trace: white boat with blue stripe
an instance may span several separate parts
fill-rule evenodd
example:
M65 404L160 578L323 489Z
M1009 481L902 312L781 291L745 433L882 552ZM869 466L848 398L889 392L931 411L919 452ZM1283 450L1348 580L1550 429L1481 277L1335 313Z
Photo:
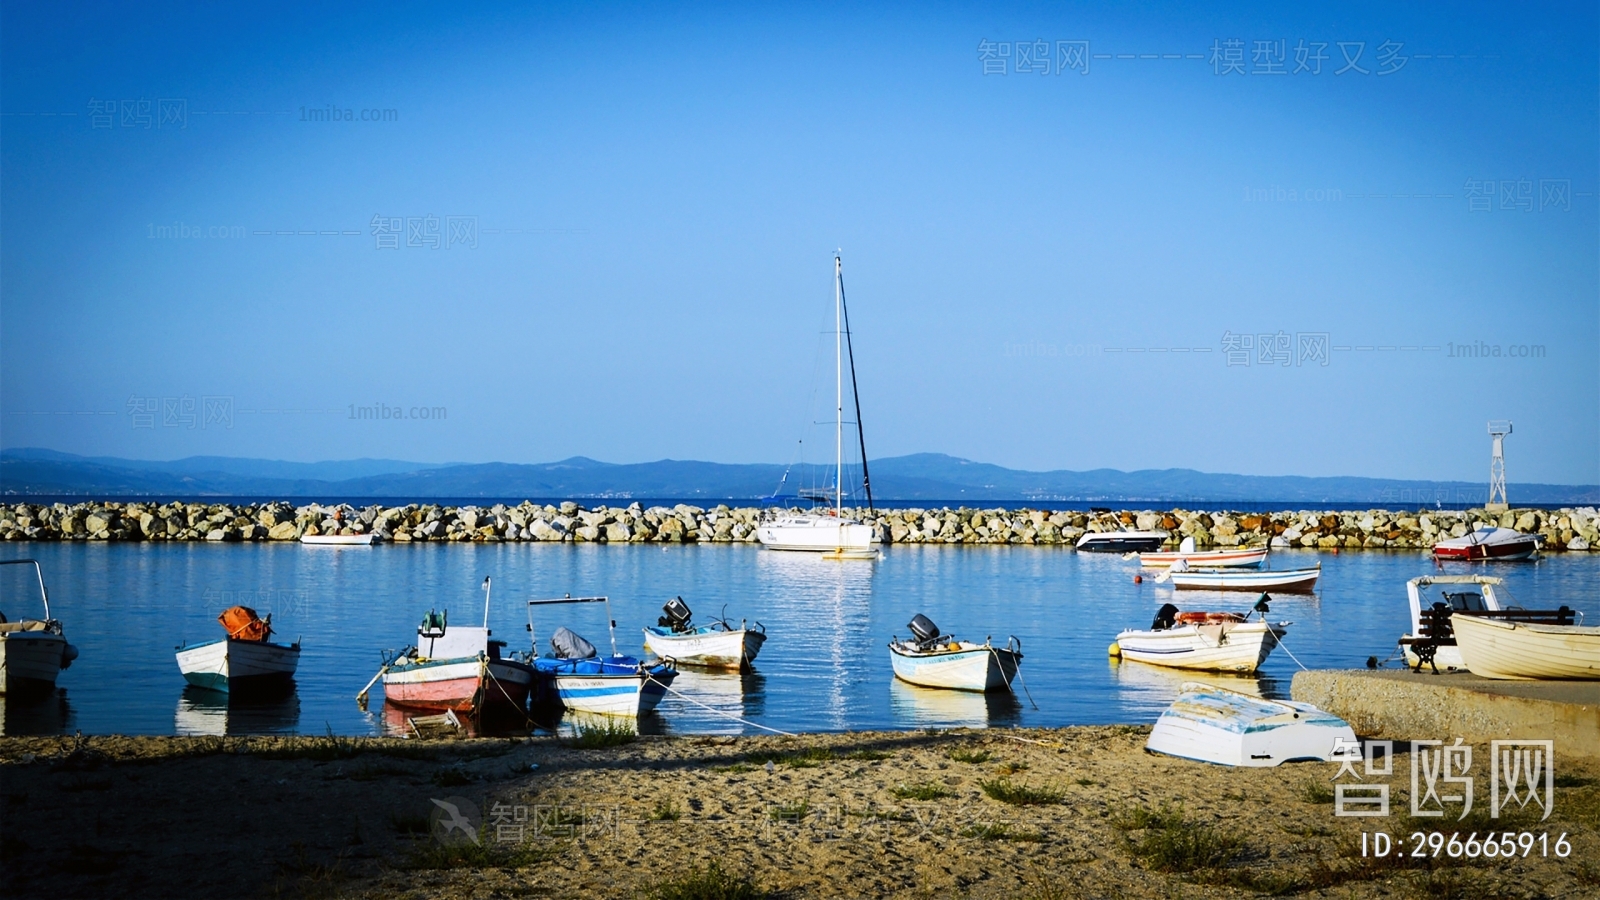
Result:
M736 629L723 617L707 625L694 626L690 609L679 596L663 605L663 614L657 625L644 627L644 648L661 659L671 659L680 664L710 668L748 670L766 640L765 628L758 621L754 630L742 622Z
M605 603L612 650L611 657L601 657L594 645L565 627L557 628L550 640L551 654L529 658L535 674L534 703L557 704L570 711L614 716L635 717L652 711L666 694L677 674L673 660L651 663L616 652L615 623L606 597L567 598L529 601L529 632L536 653L537 645L533 621L533 607L542 605Z
M1350 724L1310 704L1261 698L1199 682L1185 682L1177 699L1157 720L1146 746L1150 751L1221 765L1249 767L1274 767L1288 761L1325 761L1360 760L1362 751Z
M913 638L901 641L897 638L889 644L892 664L896 677L911 684L926 687L979 692L1010 689L1023 657L1018 639L1012 636L1004 647L995 647L987 640L982 644L959 640L941 633L936 625L924 615L918 614L910 622Z

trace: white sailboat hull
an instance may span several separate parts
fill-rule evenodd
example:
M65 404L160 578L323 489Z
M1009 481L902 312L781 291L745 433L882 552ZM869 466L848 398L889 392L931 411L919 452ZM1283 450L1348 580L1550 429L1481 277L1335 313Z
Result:
M1282 625L1257 621L1234 624L1180 625L1161 631L1128 630L1119 634L1114 645L1123 659L1190 670L1248 673L1256 671L1277 644L1277 637L1286 632Z
M758 541L767 548L774 550L813 552L829 552L841 550L866 551L874 549L878 543L872 526L830 516L792 516L759 525L757 531Z
M1360 759L1359 745L1350 724L1311 705L1297 702L1267 700L1193 681L1184 685L1178 699L1159 718L1146 745L1148 750L1189 759L1230 766L1273 767L1292 760L1318 760Z
M647 627L644 631L644 646L647 651L663 659L670 658L679 663L715 668L738 669L750 665L755 659L766 639L763 633L746 629L676 634L662 634Z
M1461 658L1470 672L1485 678L1515 680L1600 680L1600 627L1547 625L1504 621L1457 613L1451 620Z
M892 665L896 676L908 683L924 687L971 691L1005 690L1015 677L1022 655L1008 649L969 645L960 650L931 653L906 653L895 647L890 647Z

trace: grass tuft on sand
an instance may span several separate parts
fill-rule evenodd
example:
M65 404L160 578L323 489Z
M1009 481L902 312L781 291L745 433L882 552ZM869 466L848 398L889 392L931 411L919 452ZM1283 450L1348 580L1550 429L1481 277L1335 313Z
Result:
M697 868L685 874L667 879L655 887L648 896L655 900L758 900L769 897L769 893L748 876L735 876L725 871L717 861L713 861L703 868Z
M948 758L954 761L972 764L978 764L988 761L992 755L987 750L972 750L964 748L953 748L947 754Z
M1063 803L1066 795L1061 790L1041 787L1031 787L1026 784L1017 784L1005 777L981 781L979 785L983 792L991 798L1012 805L1053 805Z
M607 722L599 725L580 725L576 727L575 734L568 742L569 746L578 749L601 749L632 744L638 737L634 730L624 723L618 722Z
M1125 834L1129 853L1155 871L1181 874L1225 867L1239 855L1245 842L1237 835L1208 824L1188 820L1181 807L1173 808L1164 805L1155 810L1144 807L1137 808L1128 816L1113 823Z
M898 798L904 800L931 801L946 797L953 796L953 791L946 786L937 782L930 782L916 785L901 784L892 789L892 793Z

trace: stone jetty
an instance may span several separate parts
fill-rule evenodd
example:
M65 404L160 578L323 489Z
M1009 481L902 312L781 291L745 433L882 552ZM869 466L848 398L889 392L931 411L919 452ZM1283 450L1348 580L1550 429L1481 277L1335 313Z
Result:
M417 503L398 506L204 502L146 502L126 500L50 504L0 503L0 537L5 540L176 541L294 541L305 535L370 533L396 543L432 541L642 543L709 543L756 542L756 525L771 508L717 506L582 506L578 503L457 506ZM1167 530L1172 545L1189 536L1201 547L1229 547L1270 541L1276 547L1422 550L1443 539L1460 536L1482 523L1543 535L1546 551L1600 549L1600 515L1595 508L1484 510L1308 510L1261 513L1172 510L1092 512L1027 508L945 508L849 509L846 514L874 523L884 544L1020 545L1072 546L1086 532L1128 528Z

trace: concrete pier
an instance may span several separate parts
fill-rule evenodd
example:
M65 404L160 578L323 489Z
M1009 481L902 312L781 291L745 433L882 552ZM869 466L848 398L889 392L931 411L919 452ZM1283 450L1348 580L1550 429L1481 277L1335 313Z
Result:
M1405 669L1327 670L1298 672L1290 689L1294 700L1313 704L1347 720L1359 736L1380 739L1408 740L1436 739L1480 744L1503 739L1551 739L1560 755L1600 758L1600 681L1501 681L1465 674L1414 673Z

